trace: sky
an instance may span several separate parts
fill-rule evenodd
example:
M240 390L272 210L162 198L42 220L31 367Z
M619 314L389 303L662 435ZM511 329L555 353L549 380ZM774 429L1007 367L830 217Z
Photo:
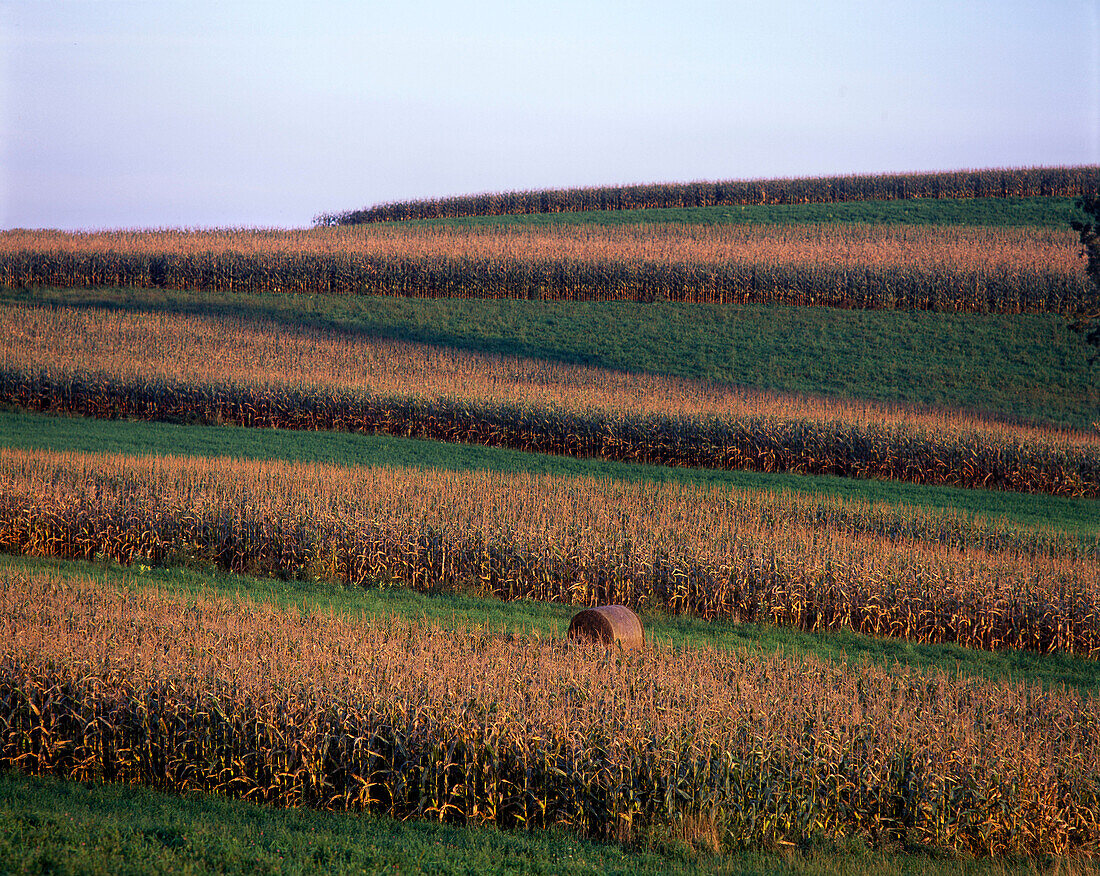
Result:
M0 228L308 227L316 215L398 200L466 193L613 184L1100 163L1100 0L945 0L658 2L515 2L144 0L0 0Z

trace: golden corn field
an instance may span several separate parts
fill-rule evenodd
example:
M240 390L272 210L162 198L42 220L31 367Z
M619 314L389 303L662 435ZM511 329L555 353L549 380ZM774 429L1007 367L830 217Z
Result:
M1090 852L1100 844L1100 708L1091 695L814 660L658 646L627 654L496 634L484 628L444 630L387 618L365 620L282 612L241 600L181 598L152 590L116 589L82 577L12 571L0 584L0 765L87 781L143 782L164 790L213 791L256 801L505 826L559 826L596 837L629 840L656 824L678 824L727 847L765 846L858 835L877 845L910 843L985 855Z
M926 309L951 312L1074 313L1097 306L1097 294L1081 270L1075 236L1070 229L875 226L645 226L464 229L377 225L285 231L238 230L69 233L19 230L0 232L0 285L74 287L108 286L226 291L496 298L651 301L661 299L693 303L819 305L848 308Z
M517 359L225 317L165 315L106 310L7 306L2 311L9 335L0 341L0 401L30 410L68 412L104 418L122 417L388 434L651 464L884 478L926 483L1093 497L1100 495L1100 435L1010 424L972 416L862 402L819 399L740 390L695 381Z
M1005 523L987 503L925 489L918 500L984 510L975 513L667 480L592 477L0 448L0 554L98 562L103 575L10 560L0 564L0 770L221 794L264 803L520 828L560 828L598 839L645 844L652 836L691 836L713 851L865 840L873 847L993 856L1100 855L1100 708L1094 693L892 666L667 645L658 639L630 652L481 628L278 608L250 600L146 588L148 567L181 567L294 580L293 589L406 587L424 594L630 607L641 614L744 623L747 637L769 626L980 649L998 665L1095 666L1100 657L1100 547L1089 502L1100 500L1100 427L1090 432L972 412L744 389L719 383L500 355L295 324L298 296L282 321L223 315L225 292L343 296L350 312L375 296L638 302L638 312L680 311L654 301L1077 316L1100 307L1072 229L873 224L415 225L394 220L604 210L932 198L1074 197L1100 186L1100 167L1084 166L514 192L397 203L319 216L302 230L0 231L0 286L22 302L47 300L35 287L210 291L218 298L153 292L138 305L69 307L0 302L0 408L100 418L380 434L653 465L867 478L1087 499L1082 502L1010 498L1023 520L1066 507L1065 529ZM943 359L967 349L962 329L953 329ZM1046 376L1034 397L1048 399L1058 378ZM915 380L919 364L888 350ZM35 418L3 414L18 430Z
M521 474L462 473L243 461L232 459L144 458L3 450L0 454L0 549L9 553L158 564L211 564L229 571L369 586L399 584L429 592L465 593L589 605L619 603L635 608L818 630L844 629L920 642L951 642L970 647L1100 656L1100 547L1060 540L1052 533L993 528L955 517L671 484L655 485Z
M833 177L721 181L492 193L381 204L373 207L319 215L315 221L326 226L430 218L618 210L748 205L753 204L792 204L924 198L1025 197L1037 196L1076 196L1100 187L1100 168L1093 166L972 170L934 173L859 175Z

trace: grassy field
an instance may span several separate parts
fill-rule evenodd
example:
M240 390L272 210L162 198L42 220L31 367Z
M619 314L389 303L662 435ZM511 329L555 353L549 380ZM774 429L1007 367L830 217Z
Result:
M0 290L0 302L122 309L148 313L263 319L286 325L447 347L472 353L520 356L544 361L713 381L749 388L972 410L991 415L1083 428L1100 419L1100 363L1089 366L1089 349L1063 318L1055 316L1008 316L781 307L656 304L643 307L623 302L583 303L196 293L133 289Z
M653 210L663 208L757 205L795 205L798 210L808 205L859 202L927 200L965 201L972 199L1076 196L1096 188L1097 168L1093 166L1053 168L1019 168L931 173L755 180L704 181L472 194L380 204L362 209L320 214L314 221L324 225L407 220L436 217L496 216L507 214L560 214L573 211Z
M576 225L657 225L666 224L711 225L743 224L762 225L859 223L930 226L945 226L1065 228L1077 214L1075 199L1058 197L1032 197L1024 198L924 199L776 205L755 205L592 211L569 213L542 213L438 219L406 220L404 224L443 225L455 227L514 227Z
M750 873L760 876L925 876L1029 876L1057 865L1052 861L994 861L921 853L880 853L849 846L840 854L828 847L718 855L691 851L685 844L668 838L650 852L585 841L561 832L506 832L487 828L475 829L413 821L403 822L374 816L267 807L208 795L175 796L140 787L79 783L0 772L0 868L14 876L48 873L99 876L194 873L246 874L269 873L317 874L416 873L462 876L472 873L591 875ZM1094 865L1069 863L1060 872L1089 876L1097 872Z

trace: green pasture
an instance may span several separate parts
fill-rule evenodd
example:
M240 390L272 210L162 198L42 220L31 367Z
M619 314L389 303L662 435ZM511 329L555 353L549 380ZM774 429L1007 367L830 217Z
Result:
M1059 197L958 199L945 198L780 205L755 205L594 211L414 220L388 224L413 225L441 225L451 227L536 227L578 225L606 226L679 224L711 225L859 224L946 226L1068 228L1070 218L1076 215L1075 199Z
M993 861L949 857L928 852L872 852L854 845L839 851L826 847L713 855L698 852L675 840L657 838L645 850L584 841L560 832L506 832L490 828L470 828L427 822L404 822L359 814L275 808L208 795L171 796L148 788L80 783L0 772L0 872L8 874L85 874L89 876L151 876L155 874L316 874L322 876L369 873L428 873L446 876L477 874L552 874L598 876L605 874L758 874L762 876L911 876L968 876L1033 874L1059 862ZM1096 873L1071 863L1073 873Z

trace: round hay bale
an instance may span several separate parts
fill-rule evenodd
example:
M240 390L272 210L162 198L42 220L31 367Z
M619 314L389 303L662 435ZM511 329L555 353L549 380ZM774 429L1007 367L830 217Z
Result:
M635 612L623 605L607 605L580 611L572 618L568 631L568 638L573 641L595 642L607 645L616 644L625 649L644 647L644 633L640 619Z

